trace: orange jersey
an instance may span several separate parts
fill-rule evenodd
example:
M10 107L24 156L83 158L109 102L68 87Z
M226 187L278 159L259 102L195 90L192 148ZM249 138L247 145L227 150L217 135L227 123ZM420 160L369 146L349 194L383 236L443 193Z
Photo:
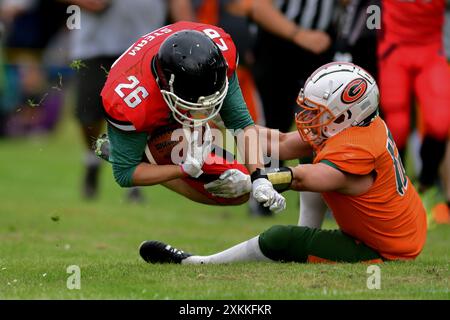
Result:
M421 251L425 242L427 229L426 222L426 213L420 198L404 171L396 146L386 125L381 118L377 117L368 127L352 127L327 140L314 159L314 163L324 162L336 167L340 170L351 174L362 175L374 173L374 183L366 193L356 196L345 195L337 192L331 192L321 193L332 211L338 225L343 232L361 241L381 254L384 258L392 260L403 259L414 259Z

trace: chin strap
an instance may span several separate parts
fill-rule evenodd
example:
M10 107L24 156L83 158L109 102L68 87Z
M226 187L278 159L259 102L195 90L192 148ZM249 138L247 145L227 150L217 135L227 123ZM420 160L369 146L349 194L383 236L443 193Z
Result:
M288 167L281 167L279 168L266 168L262 169L258 168L256 171L251 174L251 180L252 182L259 178L263 178L269 180L272 184L274 188L277 192L282 192L288 190L290 186L293 179L293 175L292 170Z

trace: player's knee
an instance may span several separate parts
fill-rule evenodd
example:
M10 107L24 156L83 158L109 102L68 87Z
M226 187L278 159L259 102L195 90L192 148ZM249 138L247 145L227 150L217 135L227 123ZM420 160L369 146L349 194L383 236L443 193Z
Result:
M273 260L283 260L287 261L291 259L289 259L289 249L293 242L293 228L302 228L300 227L276 225L268 229L259 236L259 243L261 250L265 256Z

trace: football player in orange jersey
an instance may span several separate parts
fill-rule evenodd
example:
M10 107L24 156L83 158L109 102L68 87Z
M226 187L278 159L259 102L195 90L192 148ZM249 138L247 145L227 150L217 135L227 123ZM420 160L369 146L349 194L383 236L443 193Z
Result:
M282 158L295 158L311 150L315 151L313 164L258 170L250 176L239 173L230 172L208 189L215 195L235 197L237 186L247 184L247 191L257 192L250 184L261 179L268 179L279 192L288 189L319 192L333 212L339 230L323 230L297 226L274 226L255 237L220 253L208 256L191 255L158 241L145 241L140 248L140 253L145 261L153 263L181 263L186 264L225 263L241 261L345 262L350 262L416 259L425 243L427 229L426 214L419 196L406 175L394 141L385 123L378 114L379 92L374 78L361 68L352 64L335 62L322 66L309 77L297 100L301 110L295 118L300 136L297 132L281 135L279 151Z

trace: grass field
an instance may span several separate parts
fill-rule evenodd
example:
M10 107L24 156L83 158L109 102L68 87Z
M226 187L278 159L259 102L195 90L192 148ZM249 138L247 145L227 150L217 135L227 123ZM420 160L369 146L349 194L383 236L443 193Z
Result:
M416 262L400 263L386 263L381 266L381 290L367 290L367 265L359 264L315 265L258 263L215 266L149 265L140 260L137 248L144 239L159 239L193 253L209 254L253 237L273 224L295 224L297 220L297 193L288 193L288 209L274 218L256 219L248 216L246 207L212 207L195 204L161 187L149 187L144 190L148 202L142 205L126 203L123 191L113 181L110 167L104 165L101 178L101 193L97 202L83 202L80 195L82 147L74 122L70 119L60 125L56 133L50 136L18 140L0 141L0 299L449 299L450 227L441 226L430 231L425 249ZM65 284L70 274L65 271L69 265L78 265L81 269L81 290L68 290ZM333 222L327 222L326 228L334 227Z

